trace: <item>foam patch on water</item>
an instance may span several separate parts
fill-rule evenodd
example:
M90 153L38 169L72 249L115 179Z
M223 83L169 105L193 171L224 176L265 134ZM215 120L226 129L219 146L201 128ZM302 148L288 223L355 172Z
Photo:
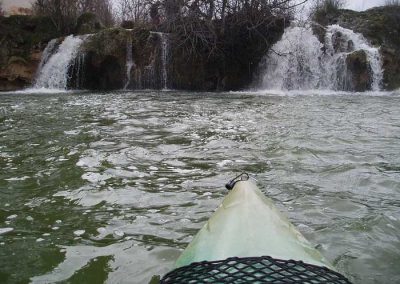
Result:
M30 178L29 176L24 176L22 177L16 177L5 179L7 181L23 181Z
M0 235L2 235L13 231L14 229L15 228L7 227L5 228L0 228Z
M104 159L105 155L94 150L90 150L92 149L85 151L85 156L81 157L77 163L76 164L77 166L87 168L93 168L100 167L102 162Z
M7 92L7 93L16 94L58 94L67 93L78 92L76 91L59 89L43 88L28 88L26 89L11 92Z
M377 91L355 92L342 91L324 90L314 90L316 89L308 90L291 90L269 89L262 90L237 91L231 91L230 94L244 95L257 96L279 96L284 97L307 96L362 96L395 96L400 95L400 91Z
M112 176L106 173L102 173L90 172L82 175L82 179L86 180L92 183L96 183L105 184L105 181L113 177Z
M69 191L60 191L53 195L56 197L63 197L67 199L77 201L82 206L87 207L94 206L102 202L107 202L107 204L129 205L129 206L137 208L150 208L175 205L184 204L193 200L197 195L196 193L188 192L182 192L178 195L175 193L168 193L166 192L162 194L156 193L152 193L139 190L133 187L126 186L125 188L115 188L109 187L106 189L96 190L89 186L85 186L77 190Z
M67 135L78 135L80 132L80 130L71 130L69 131L65 131L63 132Z
M15 219L19 216L16 214L14 214L7 217L8 221L9 220Z
M77 230L73 232L74 235L80 237L78 236L83 236L81 235L85 234L85 230Z

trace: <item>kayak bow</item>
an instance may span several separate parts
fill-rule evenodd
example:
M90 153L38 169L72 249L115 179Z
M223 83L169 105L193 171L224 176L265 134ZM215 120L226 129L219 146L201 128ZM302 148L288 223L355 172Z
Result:
M225 198L217 210L197 234L192 241L182 253L176 263L176 269L165 276L161 283L304 283L349 283L347 279L335 271L334 267L320 254L274 205L271 199L267 198L253 183L247 180L241 180L234 183L233 188ZM275 276L269 278L255 269L256 265L265 270L265 265L269 266L278 265L280 271L288 266L292 271L294 267L305 267L312 270L321 270L323 274L328 271L335 279L342 277L338 282L331 281L325 282L289 281L275 282ZM242 274L258 274L259 278L251 276L238 281L233 278L227 281L227 275L238 271ZM186 267L197 270L196 278L187 278ZM199 266L209 266L204 275L199 274ZM224 277L217 277L218 272L215 265L223 270ZM225 265L221 260L227 260ZM229 268L230 262L234 267ZM270 266L267 273L270 273ZM178 276L185 274L185 277Z

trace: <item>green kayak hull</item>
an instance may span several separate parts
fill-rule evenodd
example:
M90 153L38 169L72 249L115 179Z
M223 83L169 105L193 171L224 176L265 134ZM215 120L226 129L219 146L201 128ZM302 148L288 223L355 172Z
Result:
M269 256L277 259L302 261L306 263L325 267L334 270L332 266L305 238L274 205L271 199L267 198L252 181L239 181L224 199L220 206L181 254L176 263L176 267L186 266L194 262L222 260L232 257L246 257Z

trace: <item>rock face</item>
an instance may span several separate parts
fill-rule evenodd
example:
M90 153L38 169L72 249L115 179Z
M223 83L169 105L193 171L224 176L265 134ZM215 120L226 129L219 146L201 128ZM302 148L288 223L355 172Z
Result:
M0 17L0 91L9 91L21 89L30 86L34 79L37 68L40 62L42 50L45 48L47 42L52 38L57 37L57 33L53 26L49 18L42 17L20 16L11 16L9 17Z
M283 31L284 24L283 19L274 26L266 30L263 40L248 36L248 32L245 28L237 30L227 30L225 36L228 40L224 47L226 56L224 60L217 56L211 56L205 51L193 56L188 55L177 39L175 35L171 34L150 31L148 26L132 26L132 29L116 28L103 30L87 38L80 51L85 59L80 72L71 67L71 87L76 86L76 81L80 80L79 88L100 90L123 89L160 89L167 88L205 91L224 90L237 90L248 86L252 81L252 77L258 63L269 47L266 43L265 39L271 42L276 41ZM82 78L76 78L78 73ZM128 60L131 55L132 61Z
M320 39L323 39L324 29L320 27L332 24L337 24L345 28L351 29L356 32L361 34L371 42L374 46L381 46L380 50L383 60L384 77L383 79L384 89L389 90L400 88L400 6L388 6L386 7L378 7L361 12L357 12L349 10L335 10L325 13L320 14L314 19L322 26L316 26L314 30L318 34ZM364 75L360 73L358 77L363 77ZM364 69L361 73L365 73ZM355 67L353 63L353 68Z
M160 45L156 36L152 35L148 29L141 27L137 27L133 29L116 28L104 30L94 35L88 37L83 46L81 51L85 57L83 69L83 82L82 87L86 89L103 90L120 89L127 88L131 89L154 88L160 88L161 84L157 78L156 70L159 70ZM128 72L127 59L131 53L132 61L131 72ZM128 79L127 75L130 75Z
M125 59L127 31L123 29L113 29L102 31L89 37L82 46L82 53L84 53L85 59L82 76L82 87L85 89L103 90L116 89L122 89L124 77Z

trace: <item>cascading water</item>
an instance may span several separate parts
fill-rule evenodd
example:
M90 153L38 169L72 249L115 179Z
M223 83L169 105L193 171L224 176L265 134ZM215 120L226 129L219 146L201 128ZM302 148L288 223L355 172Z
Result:
M73 66L73 74L76 76L72 76L72 78L75 84L74 84L76 89L80 89L84 84L85 80L85 66L86 54L84 53L79 53L72 64Z
M161 85L163 89L167 89L168 83L168 75L167 68L169 57L169 41L168 34L160 32L152 32L150 33L158 35L160 41L161 55L160 53L161 69Z
M53 40L49 41L47 45L42 54L41 60L38 68L39 72L47 62L51 56L55 51L55 50L57 47L58 39L51 39Z
M290 27L285 30L281 40L274 45L265 60L266 69L262 84L264 88L273 89L314 89L318 87L322 78L319 77L321 67L319 58L321 54L322 45L309 28L295 27Z
M367 40L360 34L356 33L351 30L341 27L338 25L332 25L327 27L327 31L325 39L327 47L331 53L335 53L335 45L332 40L339 34L341 38L339 42L347 44L344 49L344 55L346 56L351 53L358 50L362 50L366 53L367 59L370 65L371 71L371 79L372 77L371 89L374 91L379 91L381 87L381 83L383 78L382 59L378 48L371 46Z
M362 35L336 25L332 25L327 27L324 46L313 33L311 27L306 27L292 26L286 29L281 40L274 45L265 60L265 72L262 78L262 87L268 89L305 90L318 89L341 90L347 90L351 89L351 81L347 66L347 56L353 52L361 50L365 52L370 67L371 79L371 90L379 90L383 76L382 63L378 48L372 47Z
M134 65L132 50L132 39L131 35L130 35L127 40L126 62L126 82L124 86L124 89L127 89L129 86L131 82L131 72L132 68Z
M164 33L159 33L161 41L161 53L162 73L162 81L163 89L167 89L167 85L168 77L167 70L169 47L168 35Z
M70 67L73 63L79 52L79 46L84 42L84 37L76 37L71 35L71 36L66 37L64 41L60 45L55 53L53 53L43 65L39 71L34 88L64 89L63 90L67 89L68 77L68 72Z
M144 71L142 79L144 88L161 88L167 91L168 87L168 74L169 52L169 34L160 32L149 32L152 34L157 36L159 40L159 57L153 58L150 64L144 68Z

